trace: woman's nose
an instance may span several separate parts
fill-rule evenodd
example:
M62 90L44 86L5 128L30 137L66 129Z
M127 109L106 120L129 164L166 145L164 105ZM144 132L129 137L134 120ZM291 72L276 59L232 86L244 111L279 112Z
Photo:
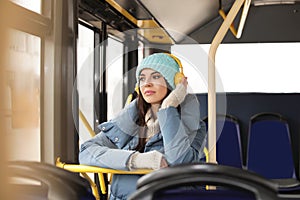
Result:
M150 81L146 81L144 85L146 87L152 86L153 83Z
M144 86L151 86L153 84L151 78L149 77L145 79Z

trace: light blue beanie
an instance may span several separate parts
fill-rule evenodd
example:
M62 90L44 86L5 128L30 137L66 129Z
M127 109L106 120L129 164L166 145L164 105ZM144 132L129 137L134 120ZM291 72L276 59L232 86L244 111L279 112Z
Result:
M155 53L143 59L141 63L138 66L136 70L136 80L138 81L139 76L142 70L146 68L149 68L154 70L160 73L165 79L171 87L172 89L176 89L175 88L174 78L176 73L179 72L179 66L175 60L172 57L165 53Z

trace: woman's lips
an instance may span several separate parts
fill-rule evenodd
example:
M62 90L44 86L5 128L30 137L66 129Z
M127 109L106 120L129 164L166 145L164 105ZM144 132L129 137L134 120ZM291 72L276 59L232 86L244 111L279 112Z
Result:
M155 91L149 90L148 90L143 93L147 96L152 95L156 92Z

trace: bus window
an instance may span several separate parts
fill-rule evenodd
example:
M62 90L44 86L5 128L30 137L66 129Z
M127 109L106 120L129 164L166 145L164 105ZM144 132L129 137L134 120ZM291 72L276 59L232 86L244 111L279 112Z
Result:
M175 55L177 55L180 59L182 63L185 76L188 78L189 87L188 88L188 92L193 93L207 93L208 89L208 83L207 79L208 75L208 68L207 70L208 64L208 58L206 50L202 46L198 45L173 45L171 48L171 52Z
M77 83L79 106L79 108L84 115L88 122L91 127L94 127L94 93L93 84L94 78L93 80L94 74L94 31L84 26L79 24L78 28L79 36L78 38L77 53ZM79 119L79 132L80 142L83 142L91 137L87 129ZM75 119L78 116L74 116Z
M256 92L279 93L300 93L300 80L298 76L298 53L300 49L300 43L239 43L237 44L221 44L217 51L216 60L217 92ZM207 85L206 70L202 65L207 65L208 58L202 53L205 52L207 57L210 45L200 45L175 45L172 49L172 51L180 55L187 66L184 67L186 75L192 77L189 81L190 85L197 86L192 88L192 91L196 93L208 92L205 87ZM197 72L197 78L193 75L196 68L199 69L202 73ZM201 73L204 78L204 85L199 85L199 81L201 84Z
M107 101L108 105L107 110L107 119L111 119L113 117L121 110L124 105L123 94L122 96L123 86L123 44L120 42L110 37L108 38L107 59L106 65L107 81Z
M8 134L8 138L10 142L9 151L9 159L14 160L18 159L21 160L29 160L40 161L40 85L41 51L41 40L39 37L13 29L10 29L8 68L6 70L8 81L7 79L6 92L6 108L9 113L6 122Z
M256 92L279 93L289 93L300 92L300 80L298 74L299 63L298 60L298 54L300 50L300 43L260 43L258 44L224 44L220 46L220 55L216 62L218 70L222 77L223 83L226 91L231 92ZM233 76L236 72L240 76Z
M25 8L35 12L41 14L41 6L42 0L10 0L14 3Z

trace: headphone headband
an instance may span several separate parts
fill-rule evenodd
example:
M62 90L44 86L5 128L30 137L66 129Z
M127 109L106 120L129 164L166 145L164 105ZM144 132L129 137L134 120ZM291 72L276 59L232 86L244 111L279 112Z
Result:
M170 53L165 53L168 55L175 60L175 61L178 65L181 73L183 73L183 67L181 61L174 55Z

